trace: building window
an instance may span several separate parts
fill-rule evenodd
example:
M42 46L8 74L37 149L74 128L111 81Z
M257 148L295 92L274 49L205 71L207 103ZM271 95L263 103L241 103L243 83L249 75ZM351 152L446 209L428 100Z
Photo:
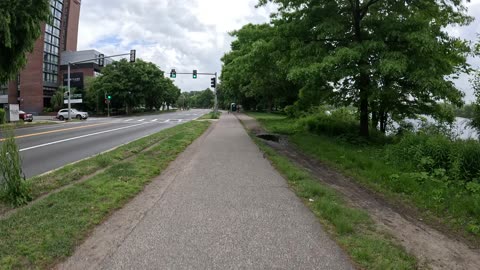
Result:
M6 84L0 84L0 95L8 95L8 83L4 83Z

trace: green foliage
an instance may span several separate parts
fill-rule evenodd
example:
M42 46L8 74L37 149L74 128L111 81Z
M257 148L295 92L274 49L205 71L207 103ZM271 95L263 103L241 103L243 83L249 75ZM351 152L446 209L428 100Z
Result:
M447 30L451 25L467 25L474 19L467 15L464 3L460 1L395 1L297 0L260 0L260 6L272 1L278 7L269 24L247 25L231 34L236 38L231 44L232 50L223 57L222 80L231 99L249 109L283 107L297 103L299 110L306 111L311 107L327 103L337 107L354 106L358 108L360 133L364 136L369 136L369 127L385 132L389 119L402 119L425 113L443 121L452 121L453 113L445 104L458 106L462 104L462 92L455 87L453 80L460 72L470 72L466 59L471 50L467 41L450 36ZM287 107L288 116L298 115L295 109Z
M146 62L140 59L133 63L128 62L125 58L106 66L102 71L102 76L97 77L89 80L86 92L86 99L90 102L91 106L95 104L98 110L102 110L106 108L104 101L104 97L107 93L112 96L110 108L118 112L125 112L128 114L139 108L150 110L157 110L174 105L180 95L180 89L176 87L170 79L163 76L164 72L151 62Z
M440 169L445 171L446 175L451 179L462 181L472 181L480 177L480 144L478 141L470 140L465 141L461 140L454 141L441 134L410 133L403 136L401 140L396 144L388 146L386 151L388 160L395 162L398 166L406 168L414 171L432 173L436 170Z
M5 135L5 140L0 145L0 199L15 206L19 206L28 203L31 199L31 191L29 186L22 175L21 161L20 154L17 147L12 130L4 130Z
M206 89L202 91L193 91L181 93L183 98L179 102L183 102L184 106L188 107L189 108L203 108L208 109L213 107L214 105L214 95L213 91L207 88L208 89Z
M50 103L54 112L56 112L64 107L64 92L61 90L59 90L55 92L50 101Z
M310 132L318 134L324 134L330 136L335 136L352 134L356 135L358 132L358 120L355 113L345 108L340 108L330 112L322 109L315 113L302 118L298 122L299 126Z
M5 124L6 122L6 114L5 110L0 108L0 125Z
M8 0L2 0L0 3L0 68L0 83L8 81L20 71L26 63L27 58L26 54L32 51L36 40L40 37L41 31L41 23L47 21L50 14L50 6L48 0L32 0L28 1Z

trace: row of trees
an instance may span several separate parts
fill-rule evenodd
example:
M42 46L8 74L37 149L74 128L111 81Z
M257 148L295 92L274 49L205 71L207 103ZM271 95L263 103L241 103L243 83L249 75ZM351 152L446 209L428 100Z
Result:
M106 66L102 71L102 75L87 82L85 101L88 110L100 112L105 110L106 106L105 101L105 96L111 96L110 106L113 110L121 112L130 113L133 109L152 110L158 110L168 108L176 103L181 91L170 79L165 77L163 71L153 63L144 61L140 59L133 63L128 62L125 58Z
M182 109L195 108L212 108L214 104L214 92L208 88L202 91L197 91L185 92L180 95L176 103L178 108Z
M389 118L402 119L419 114L428 114L440 120L453 120L453 114L445 113L443 104L462 105L463 93L455 87L453 80L461 73L472 72L465 59L473 51L467 41L452 36L446 31L450 25L468 25L473 19L467 15L463 0L447 0L443 1L423 0L412 1L406 0L260 0L259 6L272 2L278 5L278 12L272 15L270 24L253 25L249 24L231 34L237 39L231 43L231 51L223 56L222 82L225 96L250 108L261 106L268 109L294 104L295 109L304 111L321 104L329 104L337 106L354 106L358 109L360 121L359 133L368 137L370 127L385 132Z

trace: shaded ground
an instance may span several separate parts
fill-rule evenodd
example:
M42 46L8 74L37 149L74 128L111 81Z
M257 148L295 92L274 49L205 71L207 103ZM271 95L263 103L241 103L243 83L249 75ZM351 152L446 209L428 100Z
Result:
M237 118L241 120L246 128L256 135L271 140L266 140L267 144L297 164L309 171L320 181L328 185L344 195L345 199L352 205L366 210L379 227L395 237L401 245L405 247L407 251L417 257L421 265L434 269L480 269L480 250L469 248L468 245L457 239L450 237L419 220L414 210L391 204L380 196L366 189L351 179L330 168L313 158L304 154L293 146L286 140L281 138L277 142L271 138L255 119L243 114L237 114Z

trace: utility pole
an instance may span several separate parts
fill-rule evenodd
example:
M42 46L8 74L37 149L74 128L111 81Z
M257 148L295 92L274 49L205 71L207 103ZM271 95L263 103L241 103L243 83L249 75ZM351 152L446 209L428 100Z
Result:
M70 79L70 67L71 63L69 61L68 66L68 97L68 120L71 120L71 94Z

